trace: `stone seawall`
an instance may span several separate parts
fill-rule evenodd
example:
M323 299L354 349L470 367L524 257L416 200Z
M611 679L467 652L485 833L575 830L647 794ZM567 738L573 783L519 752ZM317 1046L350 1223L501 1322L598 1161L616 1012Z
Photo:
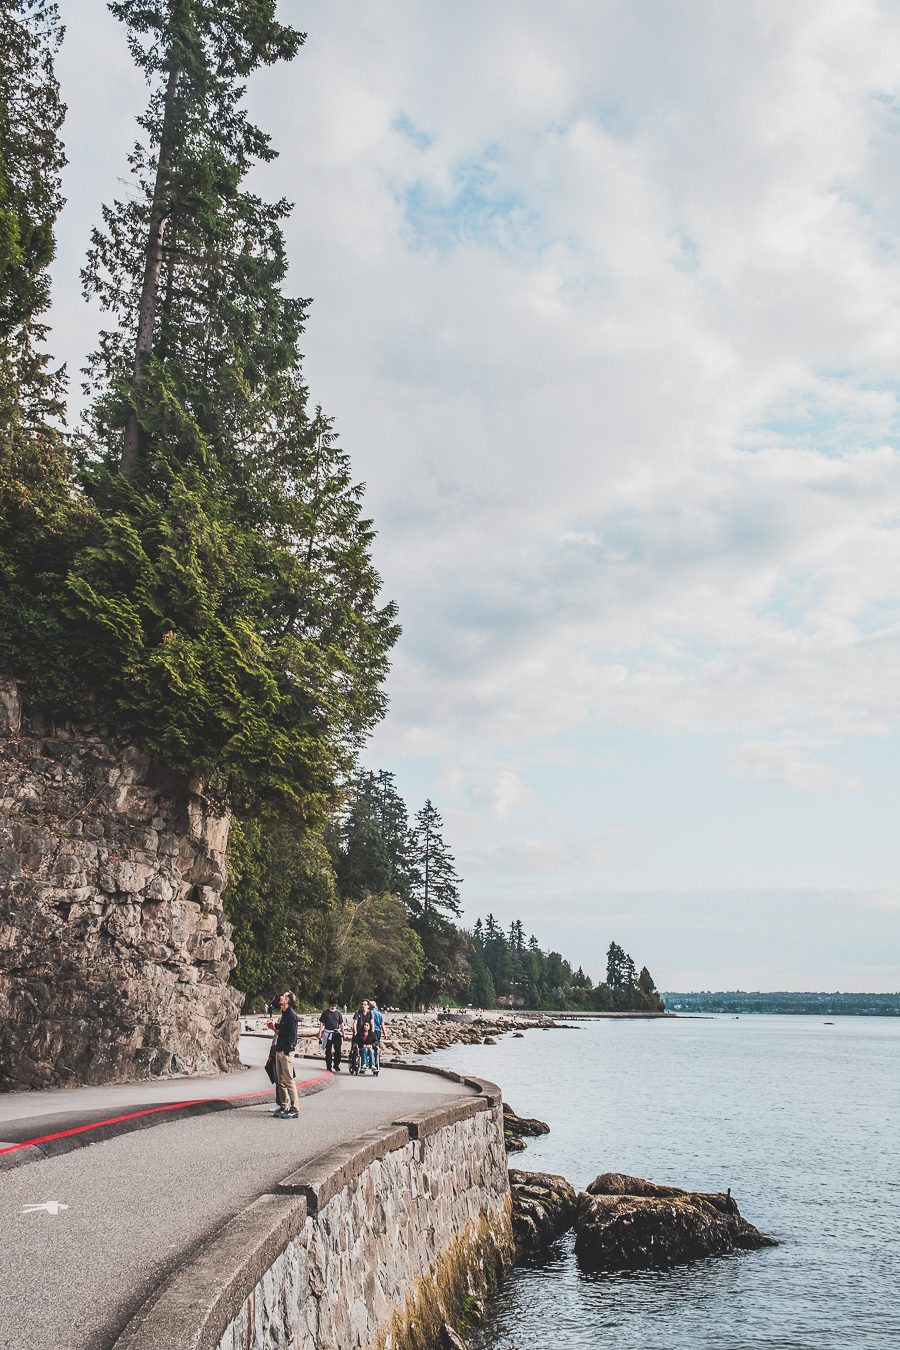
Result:
M226 984L234 962L230 928L221 906L229 819L213 810L194 782L161 773L151 760L99 727L56 724L28 713L16 682L0 677L0 1090L107 1083L178 1073L214 1072L237 1067L239 993Z
M314 1158L235 1218L144 1307L117 1341L115 1350L315 1350L428 1350L439 1343L442 1327L456 1323L468 1300L481 1298L511 1262L513 1248L500 1090L479 1080L463 1080L481 1091L364 1135L353 1143Z

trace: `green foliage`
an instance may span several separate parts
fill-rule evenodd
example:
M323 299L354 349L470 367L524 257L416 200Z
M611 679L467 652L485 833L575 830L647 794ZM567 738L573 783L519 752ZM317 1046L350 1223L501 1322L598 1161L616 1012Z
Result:
M384 712L383 679L397 630L393 605L378 605L379 579L370 559L374 533L327 418L309 407L298 348L306 302L281 294L287 264L281 227L287 203L266 203L242 187L252 163L275 156L266 136L250 123L242 107L244 78L261 65L293 56L302 37L274 20L274 0L232 0L215 6L196 0L125 0L110 7L128 28L129 44L151 87L142 140L131 155L132 192L104 211L104 229L95 231L83 280L114 320L91 362L91 431L80 442L77 463L19 436L0 467L0 573L5 581L0 665L25 679L31 700L55 713L78 715L91 698L101 715L176 770L204 775L209 793L243 813L286 811L305 824L323 819L363 737ZM35 484L29 501L15 500L16 480ZM23 287L28 279L22 258L11 271ZM16 299L16 286L4 282L4 298Z
M558 952L543 953L533 936L525 943L521 921L513 921L507 936L490 913L484 923L478 918L470 934L468 1001L479 1006L489 1006L498 1001L512 1002L514 1006L560 1010L613 1011L664 1011L664 1006L646 966L636 978L632 960L616 942L609 946L607 980L595 986L580 966L576 971Z
M0 0L0 460L6 461L16 440L45 432L49 422L61 412L62 374L48 369L48 357L40 350L47 331L39 318L50 302L49 268L54 255L54 223L63 202L59 178L66 159L58 136L65 113L54 72L53 59L63 36L56 5L46 0Z
M381 895L367 895L355 905L345 905L337 918L338 936L335 945L335 976L344 1004L354 1008L363 997L376 997L381 1006L407 1005L413 998L423 975L424 957L421 941L411 926L405 904L395 896L386 893Z
M58 134L64 115L52 64L62 35L55 6L42 0L0 0L0 668L13 673L30 673L35 694L52 701L59 690L60 674L72 658L59 618L68 603L64 574L73 549L90 538L97 521L90 504L73 498L71 455L54 422L61 410L62 373L52 371L41 348L47 330L39 318L49 302L48 268L54 254L53 226L61 204L60 173L65 161Z
M406 806L393 784L393 774L359 771L348 780L333 835L335 865L342 896L355 901L367 894L389 892L408 902L410 883L409 832Z
M224 894L225 907L234 925L233 938L237 962L232 981L247 994L247 1008L259 1007L285 988L293 988L306 1003L315 1003L321 998L323 981L328 978L322 958L327 956L331 923L338 906L334 873L321 833L313 829L300 829L282 819L232 820L229 842L229 882Z

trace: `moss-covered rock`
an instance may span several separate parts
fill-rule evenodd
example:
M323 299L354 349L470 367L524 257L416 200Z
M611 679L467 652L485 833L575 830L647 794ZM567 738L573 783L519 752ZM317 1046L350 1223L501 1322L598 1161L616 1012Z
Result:
M537 1254L572 1226L576 1205L576 1192L570 1183L559 1175L527 1172L511 1169L509 1174L512 1197L512 1221L517 1259Z

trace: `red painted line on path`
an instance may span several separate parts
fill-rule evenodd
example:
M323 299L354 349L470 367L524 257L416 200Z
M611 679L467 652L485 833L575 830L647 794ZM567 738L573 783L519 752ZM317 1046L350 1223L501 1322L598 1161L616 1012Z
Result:
M203 1098L180 1101L138 1111L101 1121L93 1122L56 1133L37 1137L23 1142L0 1148L0 1155L8 1153L27 1147L74 1135L83 1132L157 1113L166 1112L207 1102L239 1100L267 1095L266 1089L256 1092L235 1094L228 1096ZM297 1089L302 1088L331 1077L328 1073L294 1084Z

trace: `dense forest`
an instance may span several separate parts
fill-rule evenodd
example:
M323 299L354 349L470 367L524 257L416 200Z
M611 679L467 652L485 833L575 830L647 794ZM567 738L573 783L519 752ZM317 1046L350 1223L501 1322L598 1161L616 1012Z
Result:
M301 852L292 833L241 831L232 848L232 879L227 896L234 922L238 964L235 980L257 1006L284 984L294 984L307 1002L317 1003L333 992L348 1007L368 991L384 1006L451 1004L604 1011L662 1011L663 1005L648 969L637 971L631 957L614 941L607 952L606 979L597 984L557 952L545 952L517 919L505 932L491 913L469 930L460 925L460 882L440 814L428 800L411 819L391 773L358 770L344 786L340 804L313 848L310 832Z
M367 991L395 1005L457 1001L625 1010L660 1006L651 977L612 943L604 982L596 986L555 952L544 953L516 921L503 933L491 914L467 933L460 925L459 879L437 809L427 800L411 819L389 773L360 770L360 748L385 710L384 680L399 628L372 561L374 530L330 419L309 395L299 352L309 301L284 293L286 200L264 201L247 184L253 166L277 157L268 135L249 120L243 103L248 79L260 68L296 57L305 35L275 20L276 0L113 0L109 7L149 91L119 199L101 206L80 281L106 318L81 378L86 410L77 428L67 422L67 378L47 348L50 267L62 194L64 109L53 67L64 30L51 0L0 0L0 670L23 681L30 705L53 716L103 722L194 784L232 817L226 902L235 926L236 982L253 1005L290 984L311 1002L334 990L348 1003Z

